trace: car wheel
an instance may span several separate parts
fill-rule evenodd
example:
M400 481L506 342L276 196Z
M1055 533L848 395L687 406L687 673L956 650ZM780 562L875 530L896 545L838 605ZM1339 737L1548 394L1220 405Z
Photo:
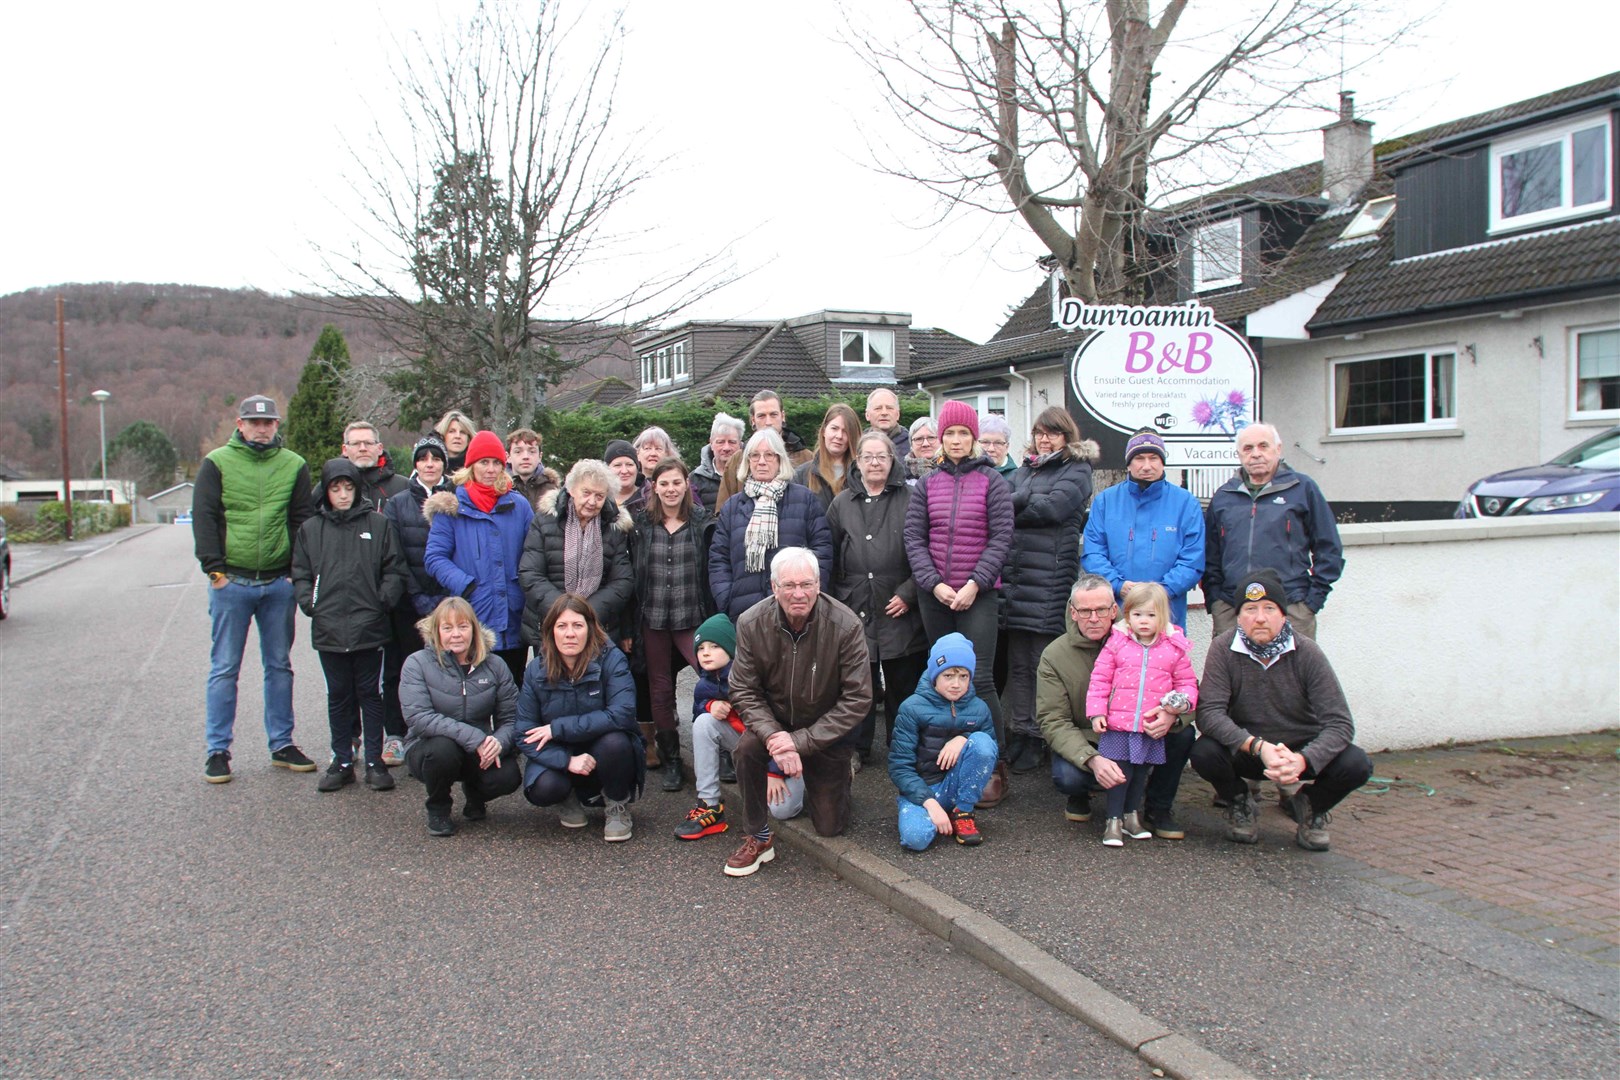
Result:
M4 619L9 615L10 609L11 580L9 566L0 565L0 620Z

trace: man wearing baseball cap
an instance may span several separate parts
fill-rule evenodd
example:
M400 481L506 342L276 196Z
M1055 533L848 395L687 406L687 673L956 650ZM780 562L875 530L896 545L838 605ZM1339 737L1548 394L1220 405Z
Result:
M205 732L207 756L203 778L220 785L232 780L231 757L239 673L250 624L257 624L264 675L264 721L272 765L298 772L314 772L315 764L294 744L293 679L290 652L294 637L296 602L290 575L293 539L312 511L310 474L302 457L284 447L278 432L281 416L273 399L255 394L241 400L235 431L225 445L207 454L198 471L194 486L193 525L195 554L209 581L209 610L212 623L212 653L206 696Z
M1268 568L1247 573L1236 583L1237 626L1213 639L1207 658L1198 707L1199 737L1191 753L1192 767L1229 803L1228 841L1250 844L1258 841L1257 813L1246 782L1266 777L1280 784L1303 784L1283 805L1297 823L1295 842L1306 850L1327 851L1329 811L1371 776L1371 764L1365 752L1353 744L1354 725L1342 687L1318 644L1292 628L1287 613L1288 598L1280 575Z

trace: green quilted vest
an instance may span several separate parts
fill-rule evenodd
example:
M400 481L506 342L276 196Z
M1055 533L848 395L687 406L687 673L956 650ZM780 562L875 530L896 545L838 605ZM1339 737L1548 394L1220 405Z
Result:
M221 473L223 510L226 524L225 561L232 568L261 573L287 570L291 562L291 541L288 525L288 511L298 474L305 463L298 454L277 444L265 452L249 448L236 432L225 445L206 455Z

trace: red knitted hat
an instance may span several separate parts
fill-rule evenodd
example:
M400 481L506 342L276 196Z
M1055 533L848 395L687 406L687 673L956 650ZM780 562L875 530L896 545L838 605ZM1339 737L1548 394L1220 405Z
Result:
M472 438L467 448L464 459L469 466L477 461L487 458L495 458L504 464L507 460L506 450L501 440L494 432L487 430L480 430Z
M955 426L966 426L976 441L979 436L979 421L977 412L968 404L958 401L947 401L938 414L938 434L942 437L948 428Z

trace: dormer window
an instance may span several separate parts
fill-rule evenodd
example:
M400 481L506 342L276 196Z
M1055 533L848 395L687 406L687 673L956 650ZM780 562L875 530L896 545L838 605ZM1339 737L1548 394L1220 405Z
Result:
M1239 217L1200 226L1195 232L1193 240L1193 288L1196 293L1240 284L1242 267L1242 222Z
M842 366L846 371L851 368L878 367L893 368L895 352L895 335L893 330L878 330L841 330L840 335L840 354Z
M1350 223L1340 234L1337 242L1342 242L1376 235L1383 225L1393 214L1395 207L1395 198L1391 196L1372 200L1364 204Z
M1556 221L1607 208L1612 202L1611 133L1608 115L1590 116L1555 127L1547 127L1491 145L1491 232L1497 232Z
M652 392L690 380L690 371L685 342L681 341L640 355L640 379L643 392Z

